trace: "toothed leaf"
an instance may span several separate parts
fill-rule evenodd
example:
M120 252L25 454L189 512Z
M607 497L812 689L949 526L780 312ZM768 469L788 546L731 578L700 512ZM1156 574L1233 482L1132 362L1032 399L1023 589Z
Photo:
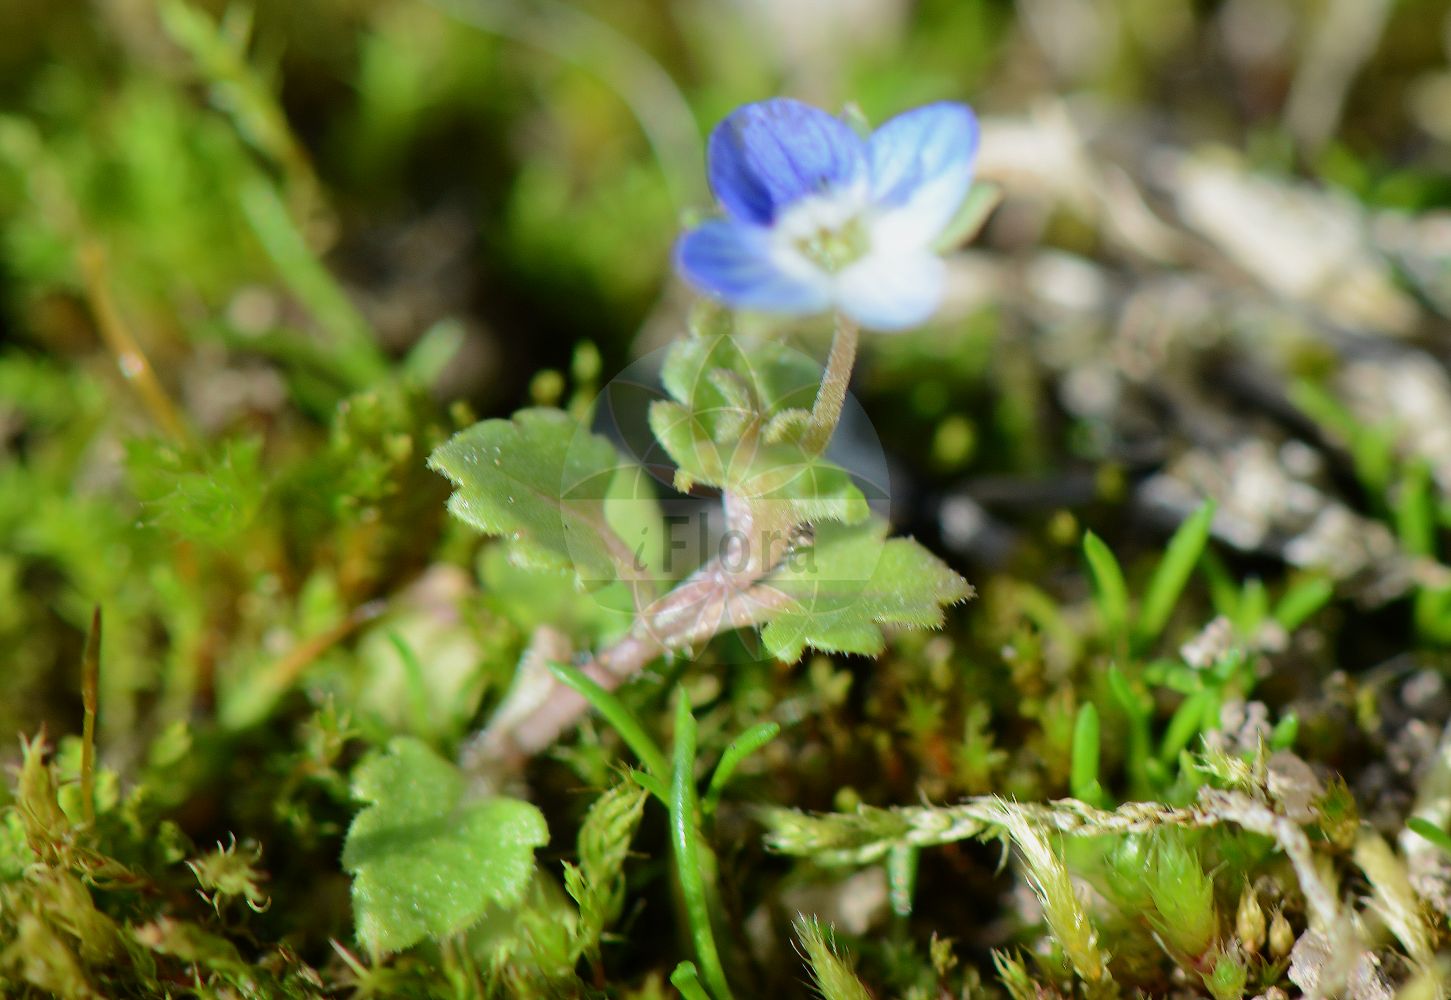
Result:
M877 655L885 648L885 627L934 628L943 624L943 607L972 597L973 587L914 540L903 538L886 539L887 524L876 520L860 525L821 524L817 527L814 545L792 554L766 583L792 601L788 609L774 617L762 630L763 640L770 653L789 663L798 660L807 646L825 651Z
M534 850L549 841L544 816L531 803L499 797L470 800L464 775L418 740L400 737L359 765L354 774L354 795L370 804L352 822L343 851L343 866L354 875L352 892L358 936L375 955L402 950L426 938L440 938L466 930L492 905L514 905L522 899L534 869Z
M432 453L428 464L448 477L457 488L449 500L449 511L478 530L508 539L511 560L520 565L544 569L571 569L583 580L594 582L644 578L646 569L614 528L609 505L623 502L632 508L653 504L647 480L621 458L609 441L582 428L573 418L558 409L536 408L519 411L511 420L486 420L458 433Z

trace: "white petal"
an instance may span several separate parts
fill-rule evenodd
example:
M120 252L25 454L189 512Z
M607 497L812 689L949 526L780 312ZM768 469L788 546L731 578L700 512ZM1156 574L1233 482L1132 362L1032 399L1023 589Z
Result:
M945 278L945 266L942 260L929 252L900 253L889 250L882 252L874 252L851 265L837 276L837 302L840 309L864 327L885 332L901 331L919 325L928 319L940 304Z
M888 121L871 136L868 146L873 196L878 206L878 217L873 227L882 243L904 249L928 246L947 226L966 195L971 181L978 142L978 125L972 110L965 105L943 102L912 110Z

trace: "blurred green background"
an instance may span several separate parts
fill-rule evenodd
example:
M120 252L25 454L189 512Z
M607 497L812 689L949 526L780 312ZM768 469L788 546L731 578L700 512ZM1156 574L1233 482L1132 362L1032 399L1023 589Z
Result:
M498 698L532 626L556 613L588 637L603 626L553 593L537 593L444 514L445 484L422 461L452 428L534 402L584 407L604 379L686 330L691 297L670 272L671 245L683 224L709 210L702 137L736 105L781 93L881 119L931 99L967 100L985 120L981 172L1007 195L978 243L954 259L948 303L925 331L868 340L856 388L892 459L897 520L978 583L977 652L1027 642L1033 664L997 689L1039 758L1004 766L968 699L947 709L957 769L911 762L863 780L887 797L971 792L1062 793L1071 710L1048 693L1085 662L1070 635L1086 600L1077 540L1089 523L1132 565L1206 494L1220 499L1225 580L1324 572L1348 603L1279 694L1285 703L1335 669L1355 671L1410 645L1438 651L1451 637L1447 581L1431 572L1436 531L1412 545L1393 498L1412 475L1444 526L1451 473L1447 314L1451 314L1451 5L1441 0L517 0L269 0L246 6L166 0L0 0L0 760L19 760L18 734L79 732L82 650L93 607L102 606L101 759L128 780L150 780L156 806L199 843L238 830L292 845L269 855L276 885L309 885L351 813L342 772L364 745L407 730L451 749ZM744 716L803 687L845 712L824 660L808 681L754 673L735 709ZM288 922L346 937L346 881L333 871ZM860 762L841 740L810 779L781 778L773 802L829 807L833 769ZM1044 613L1029 580L1078 610ZM589 746L575 759L576 774L609 772ZM1346 708L1317 716L1328 748ZM1328 509L1352 518L1339 537L1319 518ZM819 355L826 343L810 329L790 334ZM934 654L913 646L909 658L930 674ZM928 706L907 727L942 723ZM428 667L422 680L393 636Z

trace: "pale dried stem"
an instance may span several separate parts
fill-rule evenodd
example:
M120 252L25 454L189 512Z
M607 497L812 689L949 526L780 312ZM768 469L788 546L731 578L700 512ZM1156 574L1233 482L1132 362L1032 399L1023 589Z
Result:
M752 573L729 572L717 557L641 613L634 628L621 639L577 666L580 671L607 690L613 690L657 659L673 653L687 651L724 632L757 625L789 600L776 589L758 583L771 567L753 567ZM517 766L554 743L588 711L586 699L545 673L539 673L525 685L516 685L489 725L473 740L463 756L466 764L474 769L499 765Z
M1109 812L1070 798L1044 804L1010 802L996 796L983 796L945 807L921 806L818 816L781 812L767 841L773 849L790 855L809 856L827 864L864 864L878 860L895 848L936 846L977 838L1007 829L1006 818L1065 835L1094 836L1145 833L1164 827L1193 828L1231 823L1273 839L1294 867L1313 927L1333 927L1341 914L1336 894L1325 882L1317 868L1309 839L1297 823L1275 811L1269 804L1242 793L1205 788L1194 806L1177 808L1154 802L1129 802Z
M190 436L181 414L164 389L144 351L123 318L110 289L105 253L99 244L92 241L82 245L78 254L88 299L101 337L111 351L122 374L135 388L152 417L169 437L178 443L189 444Z

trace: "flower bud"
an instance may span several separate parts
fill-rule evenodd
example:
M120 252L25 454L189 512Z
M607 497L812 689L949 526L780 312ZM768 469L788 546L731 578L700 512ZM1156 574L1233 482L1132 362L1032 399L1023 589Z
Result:
M1281 910L1277 909L1272 917L1268 932L1268 942L1271 955L1277 959L1281 959L1290 954L1295 942L1295 936L1289 922Z
M1236 916L1236 933L1246 953L1250 955L1257 954L1264 942L1267 927L1264 912L1252 887L1246 884L1240 896Z

